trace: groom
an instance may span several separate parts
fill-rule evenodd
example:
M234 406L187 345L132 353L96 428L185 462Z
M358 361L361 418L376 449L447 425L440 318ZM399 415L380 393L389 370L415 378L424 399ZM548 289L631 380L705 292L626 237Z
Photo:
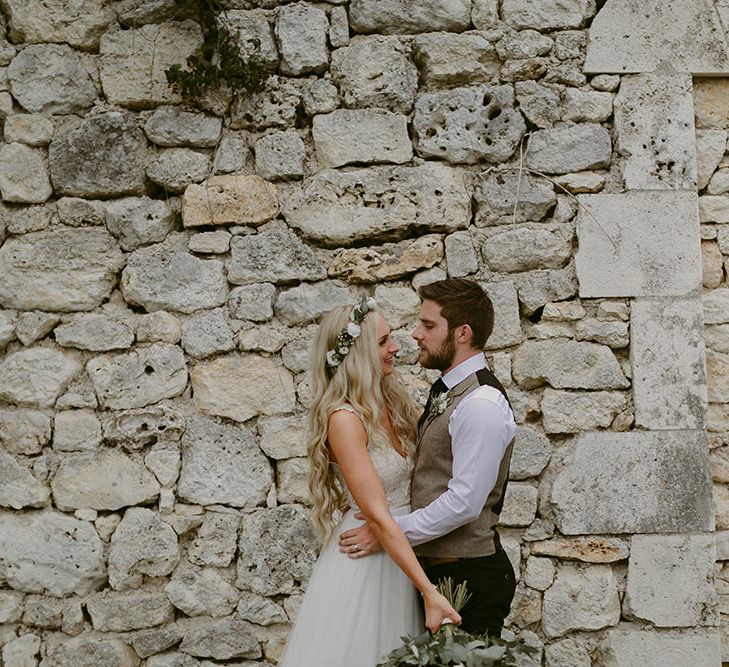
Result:
M493 306L484 291L476 282L465 279L448 279L422 286L419 291L422 301L418 324L412 335L420 347L419 361L423 367L441 370L441 377L434 383L418 426L418 440L411 491L411 514L394 517L413 546L429 578L435 582L449 576L455 585L466 580L471 597L461 612L463 629L471 633L499 636L515 591L515 576L495 528L503 504L516 425L505 390L486 365L483 348L493 328ZM368 524L340 534L340 550L355 558L371 554L381 549Z

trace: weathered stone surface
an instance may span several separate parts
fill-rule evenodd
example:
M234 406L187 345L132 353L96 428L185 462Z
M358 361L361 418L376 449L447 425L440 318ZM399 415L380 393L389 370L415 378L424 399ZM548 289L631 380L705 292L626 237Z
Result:
M498 162L506 160L513 154L526 130L522 116L514 107L514 91L510 85L493 86L482 85L422 94L416 99L413 126L416 137L416 150L420 156L446 160L453 163Z
M245 620L264 626L272 625L278 623L286 623L289 619L284 608L274 602L269 598L257 595L249 592L246 592L241 595L241 599L237 609L238 615Z
M87 601L86 606L95 630L103 632L124 632L143 628L147 628L169 622L174 619L174 610L164 593L149 590L136 592L112 592L108 591L91 596Z
M329 16L330 23L329 32L329 42L333 48L339 48L347 45L349 41L349 23L346 8L339 6L331 9Z
M514 626L522 628L536 624L541 620L542 606L542 593L528 588L525 584L519 583L516 588L514 597L511 606L511 611L505 622L507 626Z
M217 308L209 311L204 311L194 315L184 321L182 329L182 348L190 355L199 358L204 358L220 352L228 352L235 349L235 343L226 310L222 308Z
M687 627L719 624L717 591L713 585L714 564L716 559L715 538L711 535L637 535L632 538L624 608L631 616L647 620L657 627Z
M105 217L105 205L103 201L90 201L85 199L74 197L62 197L56 201L56 208L60 222L67 226L76 227L104 225Z
M182 200L182 220L185 227L192 227L222 224L229 224L258 226L278 215L279 209L275 186L257 176L237 174L226 174L212 177L200 185L192 185L187 188Z
M216 231L196 233L189 237L188 248L191 252L206 254L224 254L228 252L230 246L231 234L225 230L216 230Z
M12 454L23 454L30 455L40 453L43 447L51 440L51 422L49 414L36 410L23 408L2 407L0 411L0 445L8 452Z
M170 231L174 228L175 220L175 213L166 202L161 200L155 200L144 197L130 197L113 201L106 209L106 224L109 231L117 237L123 250L130 251L147 244L162 242Z
M494 328L486 343L486 350L497 349L514 345L519 343L524 339L519 316L519 309L516 290L512 280L490 283L481 283L490 299L494 308Z
M182 350L178 347L162 343L155 343L147 347L140 347L128 353L93 358L87 363L86 368L101 406L118 409L136 408L155 403L163 399L179 395L185 389L187 382L187 370Z
M320 280L326 277L326 270L310 248L299 240L295 234L282 221L276 221L262 227L257 234L234 237L231 241L231 256L227 264L227 278L229 282L240 285L266 282L278 284L304 280Z
M298 505L284 505L273 509L262 509L244 518L239 541L239 557L237 563L237 586L244 590L249 590L262 595L270 595L292 592L297 584L306 585L314 562L317 545L306 511Z
M606 389L627 388L629 384L611 350L605 346L586 342L580 342L564 339L541 341L527 341L518 348L513 356L513 376L522 388L532 388L547 383L557 389Z
M175 446L164 443L154 446L150 452L146 455L144 461L146 466L163 486L168 487L174 484L177 480L179 475L181 461L180 450Z
M389 162L398 164L408 162L412 157L412 147L408 133L406 116L379 109L341 109L328 114L318 115L313 118L312 132L319 164L323 168L339 167L347 164L358 163L376 163Z
M102 440L101 425L93 410L85 409L79 410L68 410L57 413L54 420L53 449L60 451L78 451L94 449L100 445Z
M165 588L165 592L171 603L188 616L202 616L221 617L232 613L238 602L238 591L224 578L219 570L212 568L199 568L183 561L175 571L170 581Z
M513 277L517 290L520 303L526 314L531 314L540 307L549 302L564 300L577 294L578 286L573 262L563 269L555 270L540 270L517 274Z
M554 584L544 593L542 626L546 635L551 638L562 636L572 630L594 630L618 624L620 617L620 604L618 593L617 582L610 566L603 565L559 564Z
M607 632L599 650L599 658L606 667L621 667L625 665L641 665L645 667L660 667L670 663L691 665L693 667L714 667L720 660L720 639L718 633L712 630L703 630L691 632L664 631L625 623Z
M134 633L132 640L132 645L136 654L142 658L153 656L179 643L183 635L182 631L175 622L169 624L148 629L144 629ZM146 664L152 665L151 661Z
M4 201L22 203L43 203L51 196L52 190L43 152L20 143L7 143L0 148L0 192Z
M49 147L49 158L51 178L55 191L59 194L91 198L96 197L105 198L142 193L145 187L144 170L146 158L146 140L134 117L120 111L109 111L88 116L77 125L54 138Z
M2 654L3 664L9 667L29 667L37 665L36 657L40 650L41 640L40 636L30 633L8 641L2 648Z
M253 284L233 289L228 298L228 309L231 316L236 319L250 320L256 322L264 322L270 320L273 316L273 303L276 293L275 287L269 283Z
M100 313L88 313L74 316L69 320L55 328L54 335L57 343L62 346L94 351L104 351L129 348L134 340L134 334L130 326L124 322Z
M308 479L310 467L308 457L297 457L284 460L278 461L276 466L277 488L277 498L279 503L299 503L307 505L311 504L311 494L308 487Z
M20 620L23 614L24 601L24 597L21 593L17 593L12 591L2 591L0 594L0 620L3 624L16 622Z
M613 115L613 96L610 92L588 91L582 91L578 89L566 88L563 101L564 111L564 120L579 122L590 122L594 123L603 122Z
M562 188L573 194L590 193L600 192L604 187L607 179L606 173L586 171L588 172L580 172L572 174L567 174L555 177L555 183Z
M7 143L18 142L31 146L44 146L48 144L52 137L54 127L52 121L40 114L16 114L6 117L3 130L5 139Z
M552 30L583 27L587 20L594 15L596 8L594 0L570 0L566 1L554 0L548 0L535 4L524 3L517 0L505 0L501 9L502 19L511 26L518 29Z
M264 136L256 142L255 147L256 173L263 178L270 180L288 180L301 178L304 174L304 161L306 157L306 148L299 134L295 129L282 132L277 132Z
M13 456L0 449L0 506L19 510L25 507L41 507L46 505L49 498L49 490L47 486L36 478L27 468L19 464Z
M563 225L552 229L520 227L497 231L487 236L481 248L482 254L489 267L495 272L518 272L536 269L562 268L572 255L572 230Z
M303 324L314 321L336 306L352 304L355 300L353 292L348 288L326 280L325 282L310 284L304 283L296 287L281 292L275 302L274 309L277 317L287 324Z
M548 439L541 433L528 426L518 426L516 433L509 475L511 479L520 480L538 476L547 464L551 456L551 445Z
M626 393L601 391L597 392L571 392L554 390L547 388L544 393L541 406L543 416L545 433L575 433L609 427L617 414L625 408L628 399Z
M176 193L184 192L189 185L203 181L209 175L211 158L209 154L186 148L168 148L161 151L156 159L149 163L146 169L147 176L151 181L164 188L167 192Z
M418 86L418 70L409 57L410 49L397 37L376 36L355 36L346 47L334 51L330 68L333 80L337 84L345 106L352 108L383 108L399 113L410 113Z
M6 356L0 363L0 374L3 378L3 382L0 386L0 400L25 405L44 407L52 407L59 395L63 392L80 369L80 364L76 359L54 348L34 347L36 348L23 349Z
M39 44L26 47L13 59L8 68L8 79L12 95L26 111L53 114L63 114L74 113L86 110L92 105L96 97L96 89L79 55L67 45Z
M725 98L727 87L726 77L709 77L707 78L697 78L694 83L695 116L696 126L700 128L726 128L729 117L729 113L720 101Z
M501 61L505 61L517 59L526 59L547 54L553 48L554 40L547 35L543 35L534 30L527 29L513 32L506 32L503 36L496 44L496 50Z
M288 223L301 231L306 237L326 245L339 246L366 239L390 240L400 238L410 230L434 232L464 229L468 226L470 215L470 198L459 172L437 163L428 163L415 167L376 167L346 172L326 170L307 180L302 191L289 197L283 212Z
M618 538L591 536L590 537L556 538L531 543L531 553L537 555L551 556L564 560L574 560L592 563L610 563L627 559L629 554L629 548L626 542Z
M729 197L718 195L706 195L699 197L699 221L702 223L725 223L729 222Z
M326 69L329 57L327 42L329 23L325 11L321 8L303 4L294 4L280 7L275 28L281 59L280 69L283 74L297 76L308 73L319 73Z
M729 289L725 288L720 288L705 293L701 295L703 308L704 320L705 324L721 324L729 322Z
M706 358L708 385L708 393L709 401L716 403L725 403L729 402L729 355L709 350L706 352Z
M705 344L707 348L718 352L729 353L729 327L725 323L720 325L706 326L704 330L704 336Z
M548 181L525 173L520 175L517 170L489 171L479 181L474 196L477 206L476 225L480 227L498 224L507 224L541 220L553 209L557 202L552 184Z
M532 169L551 174L559 174L606 167L609 165L612 149L610 135L605 128L596 124L583 123L579 124L562 124L555 127L536 131L531 135L526 156L526 163Z
M636 424L646 429L701 429L705 427L707 394L702 329L702 308L698 299L681 299L659 300L635 299L631 309L631 356ZM657 344L662 351L661 355L655 353Z
M220 118L203 114L186 111L174 106L158 108L146 122L144 126L145 133L150 140L160 146L178 146L215 147L221 137L222 123Z
M585 317L586 311L578 301L567 301L563 302L549 303L544 306L541 319L544 321L556 321L560 322L569 321L578 321Z
M139 659L132 648L120 639L108 638L101 636L86 635L66 640L56 646L44 661L44 667L64 667L69 664L75 667L138 667Z
M307 447L306 420L304 416L299 415L291 417L281 417L261 418L258 422L258 430L261 437L260 446L266 455L275 459L282 459L305 456Z
M648 11L649 4L642 1L634 3L612 3L597 15L590 27L590 36L584 68L586 72L597 73L649 72L659 70L669 53L676 71L697 74L708 73L714 75L729 72L729 58L726 37L712 4L682 0L663 7L654 13ZM650 38L660 34L660 39ZM625 26L630 26L630 30L626 32Z
M622 194L581 195L577 224L578 248L575 261L581 297L612 296L672 296L686 294L701 285L700 248L698 242L698 221L696 217L696 197L693 193L673 191L641 192L635 191Z
M445 238L445 246L447 267L449 276L454 277L463 277L478 271L478 258L474 247L472 235L465 231L453 233Z
M231 109L231 127L235 129L262 130L273 127L284 129L294 126L298 109L302 102L302 84L294 80L274 75L267 80L264 88L261 92L240 96L234 100Z
M46 592L51 595L61 597L73 594L84 595L103 585L106 577L101 542L92 524L52 511L47 510L23 515L7 512L0 512L0 558L4 563L3 575L10 587L16 590L39 593Z
M624 158L623 176L626 188L636 190L694 189L696 185L696 152L693 128L693 105L691 91L691 78L690 74L680 75L673 72L638 74L623 77L620 89L615 100L615 123L618 151ZM669 124L664 121L668 116L676 121Z
M189 655L177 651L173 651L151 656L145 664L149 667L199 667L201 662ZM174 643L179 643L179 639L178 641Z
M152 313L146 314L140 317L136 334L138 342L163 342L174 344L180 341L181 335L181 324L178 318L171 314L164 311L157 311Z
M729 192L729 168L724 167L713 172L707 186L707 193L710 195L721 195Z
M228 288L224 273L224 265L220 260L196 258L187 251L185 234L173 233L168 236L165 242L136 250L129 256L121 280L121 287L126 301L149 310L169 310L190 313L200 309L211 308L222 305L227 298Z
M503 526L529 526L535 517L537 506L537 488L531 484L523 482L512 482L507 487L504 499L504 505L499 517L499 524Z
M523 114L530 122L540 128L552 127L560 118L561 106L561 98L558 92L551 87L540 84L534 81L519 81L515 83L516 98Z
M576 340L588 340L607 345L612 348L621 348L626 347L629 343L628 323L616 320L602 320L594 318L588 318L575 323L575 336Z
M706 436L700 431L626 432L622 433L598 432L581 434L570 446L564 466L557 474L551 493L556 525L563 534L684 532L710 530L713 521ZM673 480L666 486L665 479Z
M258 658L262 655L260 646L257 640L254 626L247 622L236 617L220 619L201 620L185 632L180 648L184 652L190 655L201 657L211 657L217 660L228 660L234 658Z
M182 438L182 463L178 485L178 494L183 500L202 505L221 503L249 510L265 502L273 477L271 466L256 444L248 430L241 427L217 423L214 419L197 416L188 418L186 431Z
M225 174L234 172L238 172L244 169L248 160L250 153L248 142L243 133L228 130L224 131L215 151L212 168L213 174Z
M727 130L697 129L695 134L696 140L697 184L697 189L701 190L705 188L709 182L722 159L727 143ZM712 192L712 188L709 188L709 194L722 194L720 193Z
M155 25L144 25L138 28L105 33L101 39L99 53L101 84L109 103L131 108L147 108L162 104L179 101L179 94L174 92L167 82L165 71L173 65L183 63L202 43L201 27L193 21L166 21Z
M367 33L378 32L388 34L444 31L449 32L459 32L467 29L470 24L470 3L466 0L431 0L410 4L405 8L396 0L354 0L350 3L349 14L350 25L356 32Z
M235 554L237 542L237 533L241 518L237 515L219 512L207 512L204 520L188 550L188 558L193 564L220 567L227 567L232 561Z
M555 567L551 559L531 556L527 559L526 573L524 579L525 584L533 589L543 591L550 587L553 581L555 573Z
M172 528L161 519L157 513L145 508L130 508L125 513L123 518L112 537L109 555L109 583L114 590L126 590L139 587L143 580L143 575L154 577L164 576L172 572L180 557L177 536Z
M375 290L374 297L378 304L378 308L393 330L406 325L412 324L417 316L420 304L420 300L415 291L407 287L380 285Z

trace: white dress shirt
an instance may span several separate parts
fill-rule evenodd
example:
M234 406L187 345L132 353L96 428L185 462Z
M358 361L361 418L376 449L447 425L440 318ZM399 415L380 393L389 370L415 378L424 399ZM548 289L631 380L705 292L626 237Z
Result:
M516 426L511 408L501 392L492 386L483 385L470 392L460 401L449 418L448 429L451 437L452 463L452 477L445 492L426 506L405 515L393 517L412 545L418 545L442 536L467 523L474 521L480 514L496 482L501 461L505 451L514 436ZM486 361L482 352L466 360L441 377L449 391L470 375L486 367Z

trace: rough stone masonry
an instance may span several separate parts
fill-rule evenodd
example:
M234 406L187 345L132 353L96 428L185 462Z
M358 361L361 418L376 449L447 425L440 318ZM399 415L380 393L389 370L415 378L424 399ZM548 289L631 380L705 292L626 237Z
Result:
M418 309L417 285L447 276L467 276L481 283L494 301L497 325L486 354L514 403L519 428L500 532L520 582L507 629L536 648L526 667L716 667L729 659L729 290L729 5L723 0L607 0L327 0L227 0L220 18L245 49L253 37L273 74L262 92L244 96L224 87L189 108L167 84L164 70L192 54L202 42L202 28L172 0L0 0L0 197L0 663L5 667L273 667L281 653L319 547L309 525L305 423L310 394L305 364L314 326L320 314L365 292L378 299L403 350L399 363L407 386L421 402L433 377L416 366L417 350L409 336Z

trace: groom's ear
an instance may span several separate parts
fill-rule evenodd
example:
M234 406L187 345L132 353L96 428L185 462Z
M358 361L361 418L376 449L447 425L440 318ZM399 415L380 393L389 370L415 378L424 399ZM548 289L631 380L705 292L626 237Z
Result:
M473 331L469 324L463 324L456 328L455 337L456 342L462 344L466 344L470 345L472 341L473 337Z

